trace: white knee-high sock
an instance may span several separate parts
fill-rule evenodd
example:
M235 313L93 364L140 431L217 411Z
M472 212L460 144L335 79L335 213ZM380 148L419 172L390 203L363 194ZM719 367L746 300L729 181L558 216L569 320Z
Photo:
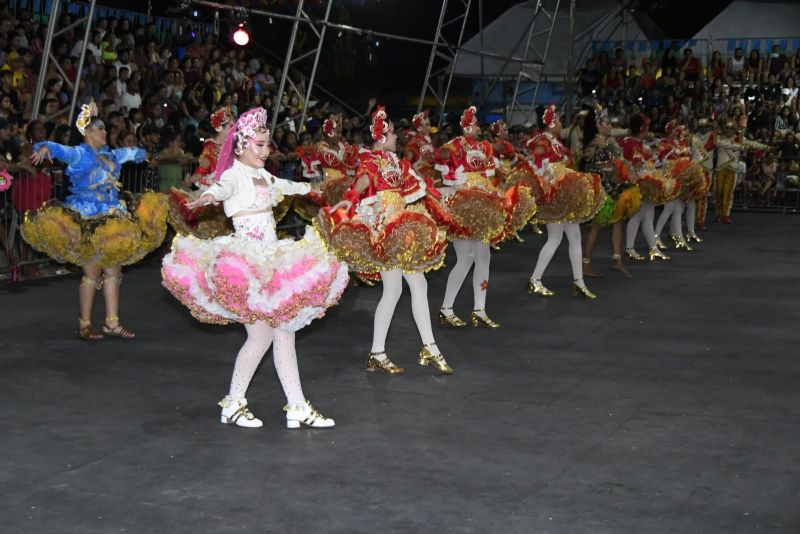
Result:
M427 295L427 281L423 273L414 273L412 274L405 274L404 277L410 289L411 297L412 314L422 341L423 345L435 344L435 341L432 330L428 300Z
M641 208L634 216L630 218L627 224L626 229L626 250L634 249L635 245L635 241L643 216L643 211Z
M400 298L402 291L402 271L399 269L394 269L390 271L383 271L380 273L382 281L383 291L381 299L376 308L374 319L374 325L372 347L371 352L378 353L384 352L386 339L396 306Z
M675 199L674 201L676 204L671 220L671 234L675 237L680 241L684 241L684 238L682 228L682 220L684 209L684 205L683 201L679 199Z
M235 364L228 396L233 399L240 399L244 398L251 380L263 357L273 340L273 329L265 321L260 321L253 324L244 324L247 334L247 339L239 351Z
M288 404L294 406L301 406L306 403L299 376L295 345L295 333L275 329L274 333L274 342L273 349L274 365Z
M686 204L685 213L685 217L687 229L687 233L691 235L695 233L695 226L696 210L697 206L695 200L691 200Z
M564 232L567 236L568 242L569 257L573 275L573 280L582 280L583 276L581 246L581 231L578 223L567 223L564 228Z
M477 310L484 309L485 307L489 281L491 252L490 245L482 242L476 242L474 258L475 265L473 273L473 310Z
M546 242L543 246L538 257L536 265L532 275L532 279L537 280L541 280L544 272L549 264L563 237L564 229L564 225L557 223L546 223L548 237Z
M457 260L448 277L445 295L441 308L452 308L456 297L470 268L471 268L475 258L475 241L467 240L453 240L452 245L456 253Z
M644 236L649 248L652 250L656 247L655 240L655 232L653 223L655 214L655 205L649 202L643 202L641 210L642 212L642 229Z

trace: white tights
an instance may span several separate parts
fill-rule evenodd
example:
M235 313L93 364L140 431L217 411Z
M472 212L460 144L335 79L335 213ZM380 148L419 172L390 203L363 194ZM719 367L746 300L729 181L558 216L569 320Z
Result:
M687 232L690 236L695 234L696 204L696 200L690 200L686 205L685 209Z
M655 232L653 223L654 219L655 205L648 201L643 201L641 208L628 222L626 230L626 250L634 249L635 239L641 223L645 239L650 250L655 249Z
M424 273L405 274L399 269L380 272L383 288L382 296L375 311L372 347L371 352L376 353L381 353L385 351L385 343L396 306L402 293L404 277L409 287L411 295L412 314L422 341L424 345L435 344L431 323L427 294L427 282ZM434 353L434 347L430 347Z
M682 220L684 208L684 202L680 199L674 199L665 205L655 227L655 235L660 237L662 231L668 219L670 220L670 234L680 241L684 240L682 229Z
M456 297L470 269L474 263L473 278L473 310L481 310L485 308L486 298L490 268L491 250L489 245L480 241L470 240L453 240L452 245L455 250L457 260L448 277L446 291L441 308L452 308Z
M566 234L568 241L568 249L573 278L576 282L582 280L581 237L580 227L578 223L550 223L546 225L547 231L547 240L540 252L538 258L532 277L535 280L540 281L554 254L561 242L564 234Z
M274 340L273 352L275 368L286 397L288 404L299 406L305 404L305 399L300 381L295 348L295 334L272 328L265 321L260 321L253 324L244 324L248 335L247 339L238 354L235 364L228 398L235 399L242 399L245 395L251 380L264 355Z

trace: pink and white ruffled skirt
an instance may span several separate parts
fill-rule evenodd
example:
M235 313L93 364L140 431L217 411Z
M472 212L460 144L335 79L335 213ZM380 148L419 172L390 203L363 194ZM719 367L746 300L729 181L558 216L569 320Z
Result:
M348 282L347 266L331 254L315 229L308 227L304 239L297 241L289 240L259 241L232 235L204 241L193 237L178 236L174 239L171 252L164 258L162 268L163 285L201 321L214 324L268 322L272 327L291 332L299 330L315 319L323 316L327 308L337 303Z

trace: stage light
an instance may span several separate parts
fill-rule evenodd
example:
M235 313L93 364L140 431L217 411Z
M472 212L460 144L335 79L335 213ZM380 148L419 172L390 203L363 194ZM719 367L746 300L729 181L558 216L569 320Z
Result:
M245 22L240 22L235 30L232 35L232 39L235 44L242 47L247 45L250 41L250 35L246 28Z

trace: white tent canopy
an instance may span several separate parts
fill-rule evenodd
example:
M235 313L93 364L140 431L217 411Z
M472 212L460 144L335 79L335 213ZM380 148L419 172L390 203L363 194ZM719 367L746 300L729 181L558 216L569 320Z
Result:
M731 53L734 46L740 46L746 50L757 49L767 51L774 44L779 44L786 50L792 48L797 50L800 24L800 2L754 1L735 0L695 35L694 39L701 40L707 43L708 49Z
M624 40L646 40L645 34L632 17L628 16L626 24L622 24L622 3L617 0L577 0L575 18L575 59L579 59L593 40L619 41ZM483 29L484 49L505 56L523 57L529 25L535 11L536 1L532 0L515 5ZM569 0L562 0L556 20L543 71L546 78L559 82L567 74L569 30ZM538 61L545 49L550 21L541 12L536 21L535 34L527 58L530 62ZM516 77L519 71L519 63L490 58L483 58L483 72L485 76ZM481 77L481 56L461 51L454 70L457 76ZM464 48L477 50L481 48L481 36L477 34L464 44ZM544 3L546 11L552 12L553 0ZM526 72L537 70L527 66Z

